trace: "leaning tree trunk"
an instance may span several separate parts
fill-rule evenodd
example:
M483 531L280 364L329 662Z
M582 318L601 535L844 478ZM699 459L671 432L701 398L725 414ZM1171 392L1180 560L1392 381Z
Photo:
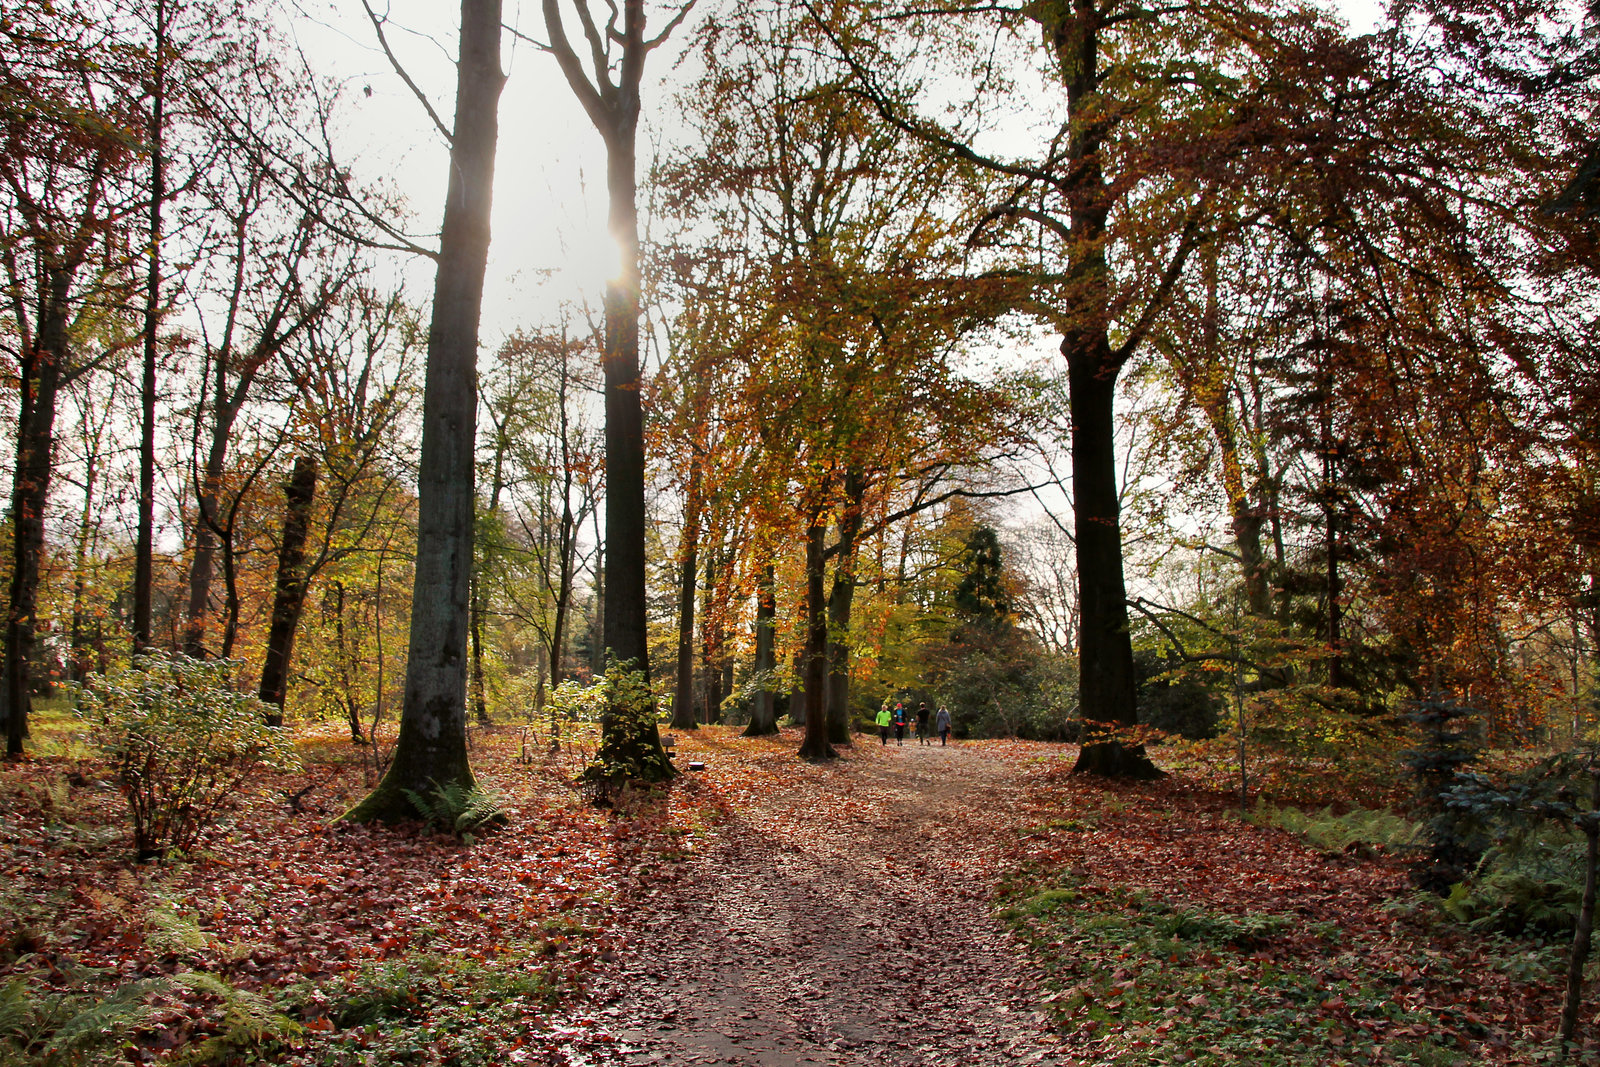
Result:
M4 685L0 692L0 718L5 722L7 755L21 756L31 713L31 666L35 648L36 618L41 559L44 545L44 516L52 470L56 405L67 348L67 301L74 271L58 265L50 269L46 310L41 319L34 350L22 368L12 501L13 557L4 647Z
M428 347L418 494L418 536L404 702L399 733L390 768L375 790L344 817L354 821L396 821L416 814L405 792L475 784L466 748L467 644L470 581L474 552L476 373L480 311L490 236L490 208L497 135L497 105L504 79L500 66L501 0L462 0L456 113Z
M203 658L218 538L214 526L218 521L217 510L232 430L239 410L239 403L228 397L219 377L225 373L225 362L219 356L217 372L219 376L211 440L196 497L193 552L190 566L188 610L183 639L184 654L197 658Z
M807 532L806 553L806 575L807 581L806 614L808 627L803 666L804 688L807 698L804 740L797 754L804 759L829 759L838 756L828 739L827 715L823 696L826 685L827 635L828 622L825 592L825 562L824 555L827 524L821 515L812 516Z
M775 646L776 600L775 593L775 567L769 563L763 573L758 592L755 625L755 649L754 668L760 687L753 702L751 719L742 736L766 736L778 733L773 686L773 675L776 667Z
M267 724L281 727L296 633L306 595L305 546L309 529L317 475L316 457L304 455L297 457L290 480L285 483L286 506L266 656L261 676L259 698L268 705Z

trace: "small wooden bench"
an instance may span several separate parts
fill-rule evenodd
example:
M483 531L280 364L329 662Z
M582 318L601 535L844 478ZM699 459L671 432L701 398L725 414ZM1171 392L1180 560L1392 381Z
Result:
M661 744L669 760L674 758L677 739L674 735L666 734L660 737Z

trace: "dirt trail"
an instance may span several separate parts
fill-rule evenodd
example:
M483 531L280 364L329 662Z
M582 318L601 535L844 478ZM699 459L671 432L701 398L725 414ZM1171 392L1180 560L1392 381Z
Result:
M652 901L640 928L628 931L621 962L598 991L598 1020L618 1038L616 1063L790 1065L989 1065L1064 1062L1033 1003L1024 966L992 917L987 898L1008 817L1020 800L1019 770L974 748L908 744L858 753L761 797L717 831L714 843L694 859L675 887Z

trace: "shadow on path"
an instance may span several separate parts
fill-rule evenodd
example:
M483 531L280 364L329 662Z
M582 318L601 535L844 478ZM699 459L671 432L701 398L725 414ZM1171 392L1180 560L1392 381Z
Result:
M908 746L855 753L762 798L716 830L712 844L637 914L615 973L603 977L595 999L600 1023L617 1038L612 1064L867 1065L990 1065L1065 1062L1034 1003L1024 966L989 911L988 895L1007 842L1015 852L1014 816L1023 789L1017 768L971 747Z

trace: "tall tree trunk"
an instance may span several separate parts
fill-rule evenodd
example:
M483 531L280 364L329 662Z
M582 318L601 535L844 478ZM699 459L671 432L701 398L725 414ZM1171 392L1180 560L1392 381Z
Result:
M604 547L602 543L596 547L596 552L593 606L589 627L589 640L590 644L589 665L591 677L597 677L605 672L605 653L604 636L605 600L604 593L606 582Z
M828 603L829 629L829 671L827 704L830 741L835 744L851 744L849 705L852 640L850 629L855 582L857 541L862 524L861 508L866 489L865 477L852 469L845 476L845 506L840 518L834 577Z
M825 592L825 542L828 524L820 513L812 516L807 530L806 551L806 574L807 584L806 607L807 631L803 668L804 688L807 698L804 740L797 754L804 759L829 759L838 756L828 739L827 716L823 698L826 689L828 620Z
M542 7L553 56L607 147L608 226L620 249L621 275L607 286L605 297L604 388L606 423L606 550L608 572L604 590L603 646L608 671L613 661L649 677L646 599L645 510L645 461L639 352L640 254L637 206L636 145L643 67L653 44L645 38L644 0L624 0L620 6L612 4L602 32L587 11L583 21L587 46L597 61L593 84L565 33L558 0L543 0ZM597 756L599 765L646 780L659 780L675 773L661 746L653 709L611 707L602 715L602 737ZM611 45L620 45L620 56L611 62Z
M707 555L704 580L704 600L701 624L702 648L702 668L705 702L704 713L707 726L715 723L720 714L722 696L720 664L724 642L721 621L715 609L718 563L718 557L723 549L719 539L710 545Z
M164 144L165 56L167 45L166 0L155 0L156 12L150 132L151 156L148 265L143 329L140 464L134 584L132 645L135 652L143 652L151 642L153 587L153 519L154 509L157 336L160 314L160 284L163 205L166 197Z
M1100 12L1088 3L1051 2L1029 9L1042 27L1045 45L1054 57L1067 99L1068 123L1067 165L1062 184L1070 215L1068 306L1072 317L1063 333L1062 350L1068 369L1075 529L1080 615L1080 707L1090 733L1137 725L1136 693L1120 534L1120 501L1117 487L1114 406L1116 380L1130 350L1113 351L1110 342L1111 272L1106 253L1106 226L1113 203L1101 153L1107 133L1099 60ZM1140 747L1113 738L1093 740L1082 749L1074 771L1119 777L1153 778L1160 774Z
M479 724L486 726L491 724L487 708L485 677L483 659L482 625L485 608L481 574L475 570L471 577L469 594L471 606L469 627L471 665L471 699L475 717Z
M1075 526L1080 597L1080 704L1085 725L1092 731L1137 726L1136 692L1121 545L1116 469L1114 400L1117 365L1109 359L1103 337L1100 345L1081 352L1063 346L1068 359L1070 401L1072 414L1072 459ZM1160 775L1140 746L1115 739L1100 739L1084 745L1074 771L1116 777L1152 778Z
M290 481L285 483L286 505L266 655L261 676L259 698L271 708L266 718L270 726L281 726L295 638L306 595L305 546L309 529L317 475L317 461L312 455L297 456Z
M694 649L696 585L701 502L700 497L701 465L698 455L692 455L685 501L684 525L680 552L679 622L676 689L671 724L673 728L694 729L699 725L694 705Z
M353 658L355 654L348 649L345 620L346 616L346 590L342 581L334 580L331 588L335 599L335 651L340 683L339 688L339 701L345 713L353 744L360 745L365 743L362 728L362 707L356 696Z
M558 685L563 680L568 622L570 611L576 546L574 532L575 520L571 513L569 505L564 505L560 549L561 559L553 621L548 652L552 685Z
M87 605L91 581L90 576L91 542L98 540L98 521L96 517L96 494L100 463L100 436L97 430L92 444L87 440L83 490L83 505L79 520L74 556L71 630L70 637L71 681L82 681L94 668L92 649L87 622Z
M13 524L13 557L4 648L4 685L0 692L0 718L5 721L7 756L21 756L31 713L31 669L35 648L37 600L44 539L44 512L48 499L54 447L54 423L58 393L67 352L68 299L74 271L57 264L49 268L46 303L33 352L26 354L20 377L20 398L11 511Z
M218 504L229 442L239 407L226 396L222 376L225 372L225 360L219 356L217 371L218 378L211 440L196 496L196 517L194 527L194 544L189 575L188 607L183 640L183 652L192 657L203 658L217 543Z
M1329 649L1328 684L1330 688L1342 688L1345 684L1341 643L1341 589L1338 554L1338 475L1332 426L1332 390L1330 377L1324 374L1321 425L1322 468L1322 504L1325 540L1326 636Z
M645 588L647 575L644 441L639 354L640 285L634 130L631 124L607 138L610 231L622 247L623 276L607 285L605 300L605 350L603 358L606 423L606 544L608 560L603 627L608 672L613 663L650 676ZM596 759L605 767L634 769L642 780L658 780L674 773L660 742L653 710L611 706L602 714L602 739ZM637 5L629 0L630 19ZM642 25L642 6L637 17Z
M418 539L404 699L399 734L390 767L374 792L344 816L352 821L395 821L415 814L403 790L425 791L448 785L474 786L466 745L467 636L474 525L478 331L490 233L491 198L497 135L497 106L504 79L500 66L501 0L462 0L457 94L448 183L428 344L418 496Z
M778 733L773 686L773 677L776 668L775 645L776 602L775 589L775 568L770 562L764 569L757 595L754 669L760 682L752 707L751 720L742 736L765 736Z

